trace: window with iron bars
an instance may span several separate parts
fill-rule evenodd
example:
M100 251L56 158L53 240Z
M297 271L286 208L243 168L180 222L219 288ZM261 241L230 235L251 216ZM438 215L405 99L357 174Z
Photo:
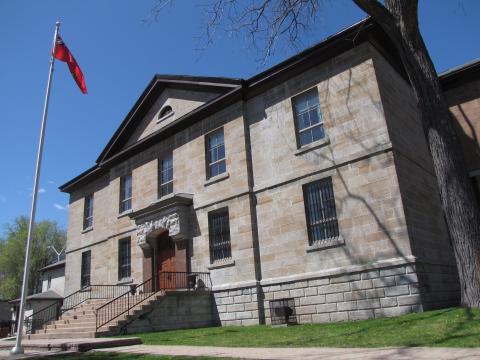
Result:
M81 288L90 285L91 260L91 251L89 250L82 253L81 272Z
M331 178L326 178L315 182L304 185L303 189L309 239L310 245L318 244L326 240L338 238L339 234L338 222L336 212L336 208L332 182Z
M93 225L93 194L89 194L91 195L86 196L84 200L84 213L83 230L88 229L92 227Z
M297 143L299 148L316 141L324 138L325 134L322 115L320 110L319 95L316 87L297 96L292 99L295 120L295 124L297 135Z
M173 157L171 153L160 160L159 187L159 197L167 195L173 192Z
M131 242L129 238L119 240L118 264L118 278L119 280L131 277Z
M224 133L223 128L215 131L207 135L206 148L207 170L207 177L210 178L226 172L225 146L224 141Z
M211 263L220 260L231 259L231 246L229 224L229 217L228 208L218 210L208 213L209 229L209 234L210 256Z
M120 178L120 208L119 210L121 214L122 213L132 208L132 176L133 175L129 174Z

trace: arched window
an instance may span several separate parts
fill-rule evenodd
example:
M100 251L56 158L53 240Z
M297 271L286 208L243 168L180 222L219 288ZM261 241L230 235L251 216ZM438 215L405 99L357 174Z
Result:
M168 105L165 105L161 110L158 116L158 121L160 121L174 114L172 107Z

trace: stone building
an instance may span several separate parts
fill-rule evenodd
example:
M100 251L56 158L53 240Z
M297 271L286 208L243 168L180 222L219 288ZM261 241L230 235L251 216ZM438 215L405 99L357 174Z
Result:
M286 303L299 323L368 319L457 304L459 295L456 268L439 199L436 180L411 89L401 64L389 40L374 22L364 20L248 80L192 76L156 75L127 115L92 167L59 188L70 195L66 266L65 293L70 294L87 285L136 285L167 272L189 275L198 272L208 272L211 280L213 320L224 325L248 325L272 322L272 308Z

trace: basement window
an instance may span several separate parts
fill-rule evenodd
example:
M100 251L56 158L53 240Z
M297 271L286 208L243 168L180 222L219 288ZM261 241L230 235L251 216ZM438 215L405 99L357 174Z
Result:
M297 324L295 309L295 303L293 298L288 298L286 299L272 300L270 303L271 325L292 325Z

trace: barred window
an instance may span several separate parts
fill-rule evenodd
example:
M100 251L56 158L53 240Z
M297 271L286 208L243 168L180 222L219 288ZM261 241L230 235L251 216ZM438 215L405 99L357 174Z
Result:
M164 158L160 160L159 189L159 197L167 195L173 192L173 157L171 153Z
M120 213L122 213L132 208L132 175L130 174L125 176L121 177L120 182Z
M297 142L299 147L312 143L325 137L322 115L320 109L319 97L317 88L315 88L297 96L292 100L297 134Z
M207 136L206 147L207 169L208 179L215 176L226 172L225 148L224 141L224 133L222 128L208 135Z
M90 285L91 260L91 251L89 250L82 253L81 272L81 288Z
M212 263L218 260L231 259L231 248L229 224L229 217L228 208L226 208L208 213L209 229L210 257Z
M86 196L84 200L84 215L83 228L84 230L92 227L93 225L93 194Z
M306 213L309 238L310 245L316 244L329 239L338 238L339 234L334 195L332 182L331 178L326 178L319 181L304 185L304 198Z
M130 237L126 239L122 239L119 241L118 262L118 278L119 280L131 277L131 244Z

